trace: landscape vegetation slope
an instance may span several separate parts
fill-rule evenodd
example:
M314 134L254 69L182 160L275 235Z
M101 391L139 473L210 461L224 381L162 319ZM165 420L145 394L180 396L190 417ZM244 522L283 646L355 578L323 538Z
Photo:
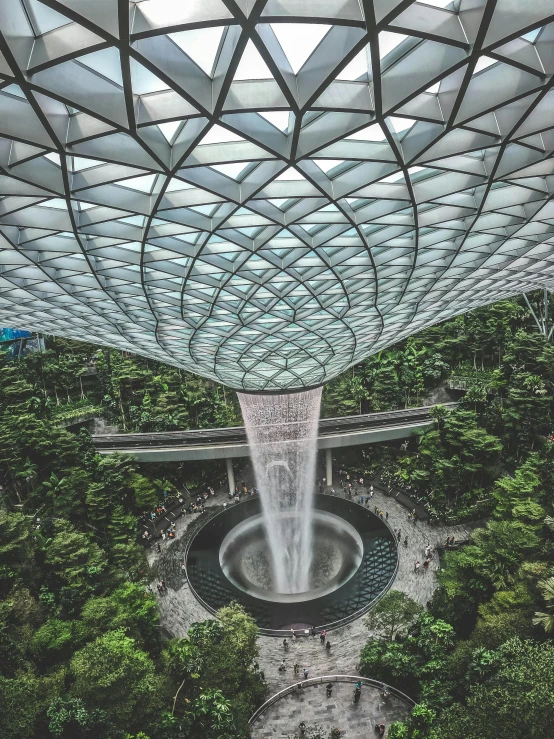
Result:
M130 457L95 455L88 431L70 432L63 425L88 410L123 430L139 432L241 424L235 393L191 374L108 349L47 336L47 351L15 360L5 353L0 359L0 735L7 739L82 738L114 739L247 738L249 716L265 697L266 685L257 665L257 629L251 618L235 605L223 610L220 620L195 624L187 639L164 640L155 599L147 589L148 568L143 548L136 542L137 519L186 483L190 490L207 484L217 471L204 465L140 465ZM524 302L514 298L447 321L364 361L324 387L323 414L331 416L400 408L438 397L445 387L457 388L462 401L453 413L437 407L434 426L403 451L395 444L349 450L336 463L382 478L425 504L433 520L484 522L467 545L441 558L440 586L424 613L393 591L369 617L372 635L360 655L360 670L408 692L419 702L408 722L391 726L390 739L500 739L549 736L554 718L554 445L550 439L554 406L554 346L538 331Z

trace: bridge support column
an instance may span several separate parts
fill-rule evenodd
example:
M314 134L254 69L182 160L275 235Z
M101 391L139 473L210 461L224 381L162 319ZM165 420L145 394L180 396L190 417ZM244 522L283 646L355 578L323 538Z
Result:
M326 486L332 486L333 482L332 454L331 449L326 449Z
M232 458L227 458L226 460L227 474L228 478L229 492L233 493L235 488L235 481L233 467Z

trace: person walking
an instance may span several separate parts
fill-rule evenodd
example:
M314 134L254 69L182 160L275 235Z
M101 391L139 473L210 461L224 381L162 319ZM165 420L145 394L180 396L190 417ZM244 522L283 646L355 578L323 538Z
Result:
M424 560L423 567L423 571L424 573L427 572L429 565L430 561L428 558Z
M408 546L408 536L406 535L403 544L404 542L404 547L407 548Z
M399 543L401 539L401 530L399 527L397 534L397 542Z
M294 674L297 675L299 671L299 667L298 663L295 663L294 666L293 671L294 669Z
M328 654L330 652L331 648L331 644L329 640L327 640L325 647Z
M419 575L420 567L420 562L418 561L416 561L414 566L414 570L417 576L418 573Z
M315 638L316 634L316 631L315 626L312 626L311 630L312 638Z
M374 489L372 484L371 483L369 490L369 495L370 499L372 499L374 494Z
M323 629L320 634L320 641L322 645L324 645L326 636L326 631L327 630Z
M161 546L159 542L157 542L157 552L160 553L162 552Z
M291 639L292 643L295 644L297 640L296 633L295 635L294 630Z
M309 670L307 668L303 668L303 673L305 681L307 678L308 680Z
M284 658L283 659L279 668L279 671L282 672L286 671L286 662Z
M283 647L285 651L287 651L289 647L287 639L285 638L283 641Z

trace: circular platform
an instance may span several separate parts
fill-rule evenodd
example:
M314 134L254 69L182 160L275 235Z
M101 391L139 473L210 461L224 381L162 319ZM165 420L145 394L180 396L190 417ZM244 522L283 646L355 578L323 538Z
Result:
M197 598L212 612L233 601L240 602L255 619L262 630L272 631L316 627L331 627L337 622L354 617L365 610L389 585L397 564L396 544L390 530L380 518L358 504L332 496L317 495L315 499L314 552L311 571L311 590L301 593L277 593L273 588L266 541L264 535L259 499L255 498L229 507L208 521L193 538L187 551L187 568L190 586Z

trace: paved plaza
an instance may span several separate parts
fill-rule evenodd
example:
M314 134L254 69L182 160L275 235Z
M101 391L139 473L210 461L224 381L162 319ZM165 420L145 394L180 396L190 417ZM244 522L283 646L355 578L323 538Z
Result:
M302 636L285 653L281 638L264 636L259 637L259 664L265 675L270 695L299 681L293 669L296 662L302 675L303 668L309 669L309 678L324 675L357 675L359 653L370 635L361 617L345 626L327 633L332 646L329 652L322 646L318 637ZM454 536L457 541L467 539L472 531L469 526L431 526L426 522L411 523L408 519L408 511L396 501L377 490L370 505L371 511L376 506L388 514L388 523L394 529L401 529L402 541L408 535L408 547L401 543L398 549L399 567L391 588L403 591L423 606L430 600L438 584L436 573L439 558L435 555L428 572L414 573L415 560L423 562L425 558L424 550L427 545L443 545L448 537ZM167 592L160 596L156 591L155 582L151 587L159 601L162 628L172 636L185 637L192 623L213 617L200 604L193 595L180 568L182 560L183 534L196 516L187 515L177 522L177 540L162 544L162 555L157 554L154 547L148 555L155 572L162 572L167 582ZM220 491L216 497L207 501L207 507L222 504L228 496ZM348 706L348 700L338 702L339 690L337 696L337 716L346 720L340 712ZM313 706L314 716L316 711L332 711L318 699ZM285 657L287 669L281 673L278 668ZM254 736L284 736L278 733L267 733ZM311 700L306 696L303 705L305 711ZM309 695L319 696L315 690ZM354 733L345 736L363 736ZM350 731L355 732L353 722ZM292 697L289 702L292 707Z
M285 739L296 732L301 721L305 722L306 726L318 725L328 733L333 727L340 729L342 739L364 739L372 737L375 725L383 723L388 728L393 721L402 719L411 711L406 703L391 695L385 702L376 688L364 685L360 700L356 705L353 700L354 684L337 682L333 684L332 698L327 698L325 684L309 686L300 694L296 691L283 697L262 714L252 727L252 739Z

